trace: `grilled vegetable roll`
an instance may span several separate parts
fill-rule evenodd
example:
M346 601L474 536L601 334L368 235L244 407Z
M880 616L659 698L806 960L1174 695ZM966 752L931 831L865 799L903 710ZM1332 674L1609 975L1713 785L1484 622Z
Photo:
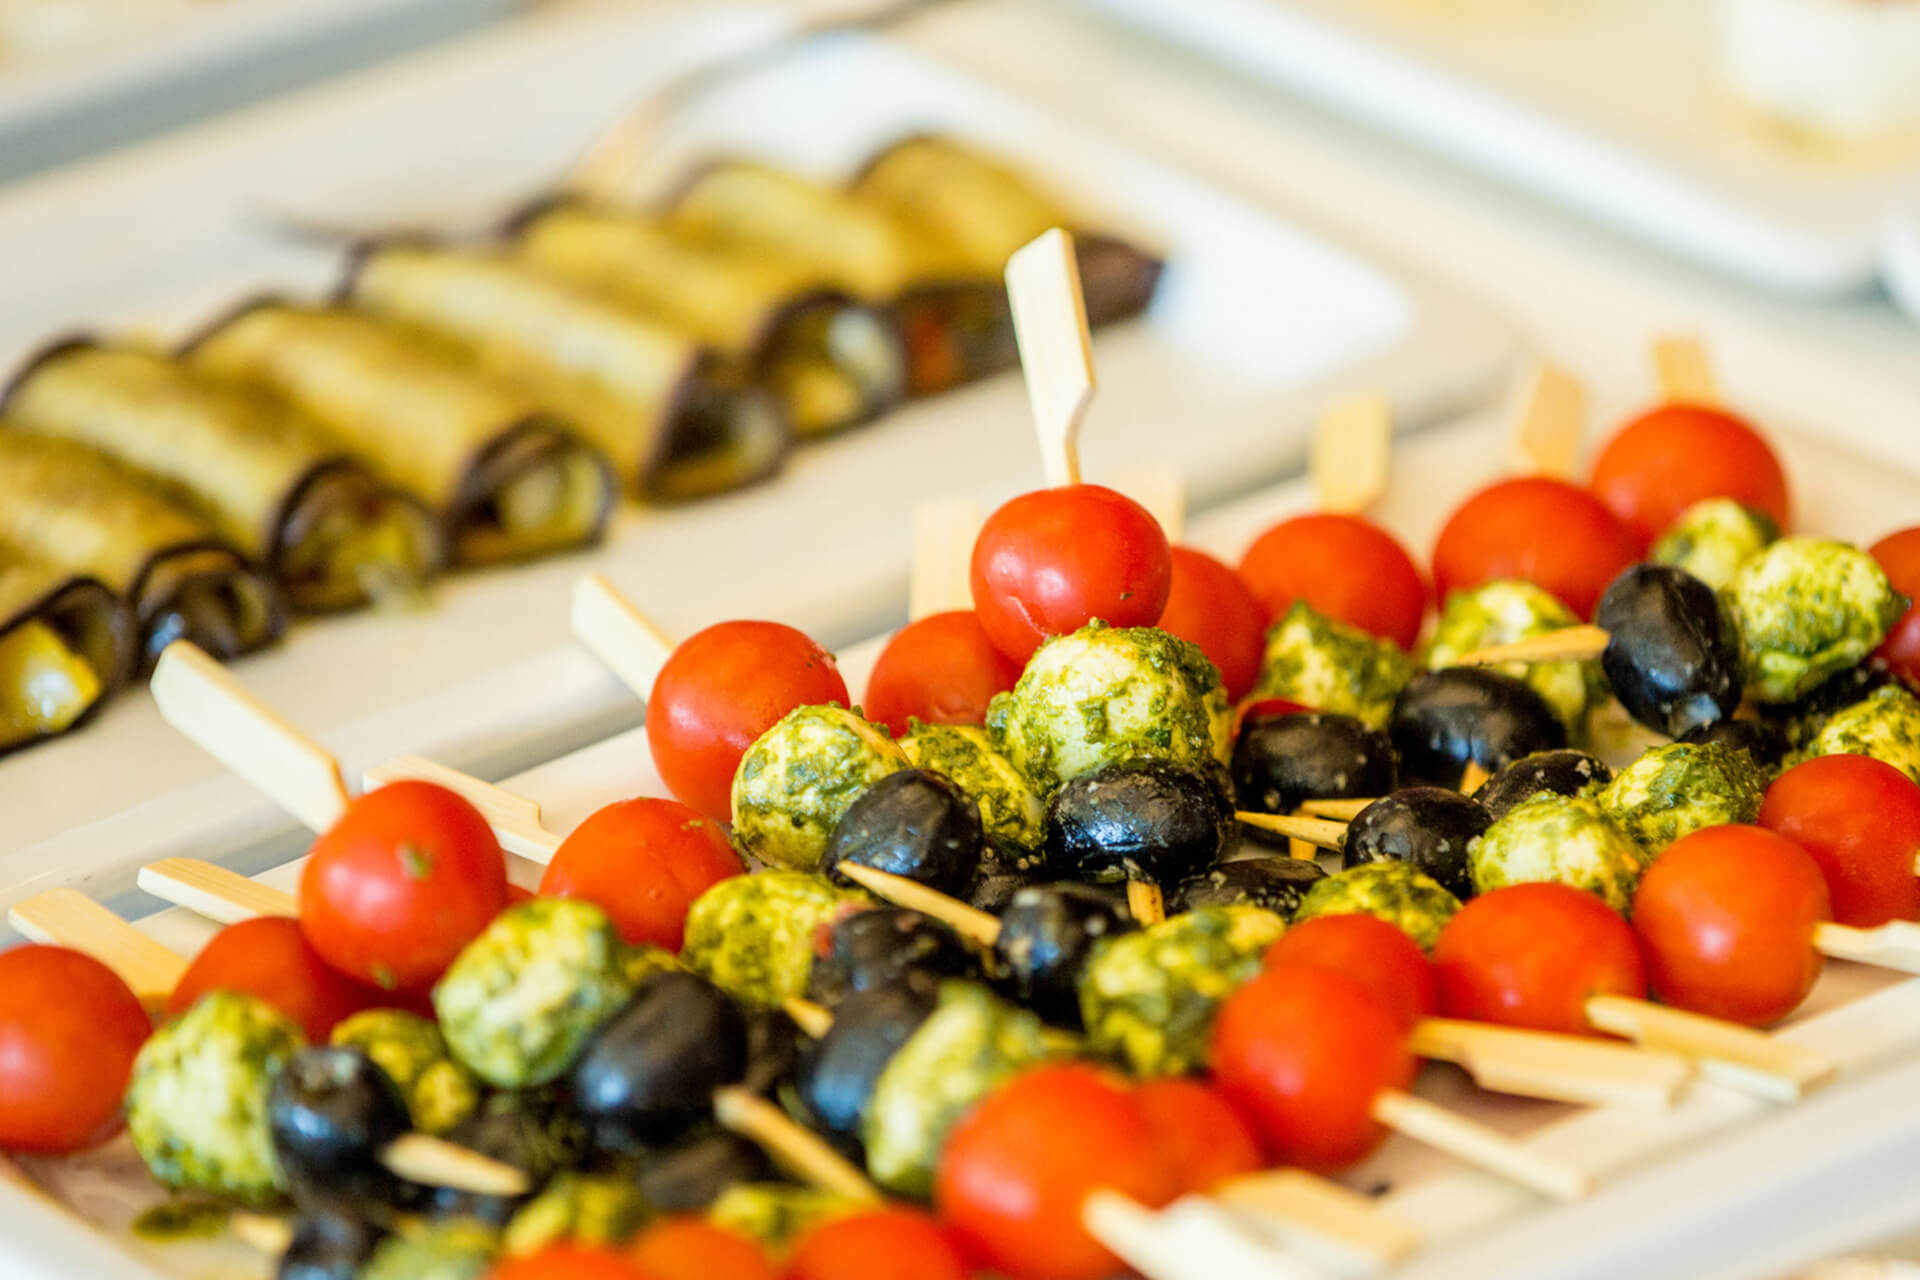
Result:
M382 484L364 466L345 455L321 429L280 402L210 382L160 354L81 341L67 342L40 355L17 376L0 410L28 431L84 443L185 491L237 548L268 566L296 610L319 612L354 606L376 596L414 590L439 568L442 548L431 517L417 502Z
M539 211L524 223L516 252L542 269L670 323L743 360L756 380L780 398L797 433L809 438L865 422L895 404L906 392L905 350L887 315L823 284L822 272L795 259L747 253L693 240L649 216L562 204Z
M279 590L268 576L223 538L209 520L154 488L145 478L86 446L0 425L0 538L69 572L95 577L127 601L138 624L137 643L143 665L150 665L172 640L185 638L224 660L274 643L285 628L285 612Z
M451 558L468 566L524 559L594 541L604 529L617 489L609 463L561 420L535 406L525 395L459 363L451 352L373 317L339 308L311 308L270 300L248 307L196 341L184 357L200 372L265 388L303 411L376 467L382 478L425 500L439 516Z
M118 689L126 677L134 647L132 621L121 601L97 579L74 576L12 548L0 547L0 755L77 727Z
M370 311L454 343L477 365L566 419L608 454L618 471L644 496L665 501L698 497L761 480L776 468L791 443L791 429L770 396L746 383L740 371L693 338L512 261L504 255L397 244L375 248L363 255L345 287L349 298Z

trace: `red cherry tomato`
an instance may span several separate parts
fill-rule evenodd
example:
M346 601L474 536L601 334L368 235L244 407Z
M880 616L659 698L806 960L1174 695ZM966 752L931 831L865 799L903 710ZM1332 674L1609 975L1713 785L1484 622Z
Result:
M1755 1026L1768 1026L1794 1011L1822 972L1823 958L1811 942L1817 925L1831 917L1827 887L1814 858L1789 839L1759 827L1733 824L1702 829L1672 844L1644 874L1634 899L1633 924L1643 943L1653 990L1661 999L1684 1009Z
M679 802L657 798L638 798L607 805L593 814L566 838L545 870L540 885L541 896L582 898L604 908L628 943L655 945L677 953L681 947L686 910L709 886L746 870L721 826Z
M1558 597L1580 618L1589 618L1611 579L1642 557L1643 541L1591 493L1555 478L1532 476L1501 481L1472 496L1448 518L1434 549L1435 591L1443 603L1450 592L1499 579L1519 579L1534 583Z
M1565 1034L1588 1034L1587 1001L1604 993L1643 999L1648 989L1644 962L1633 929L1598 896L1563 884L1540 882L1511 885L1474 898L1443 927L1434 955L1443 1008L1448 1016Z
M1834 920L1847 925L1871 928L1891 921L1920 919L1920 879L1915 876L1915 859L1920 853L1920 788L1902 770L1868 756L1833 755L1810 759L1782 773L1767 790L1757 823L1796 843L1812 857L1825 877Z
M302 874L299 893L300 923L309 941L329 965L348 976L391 990L419 990L435 981L459 951L497 915L507 902L506 859L483 816L454 791L425 782L402 780L357 797L334 826L315 841Z
M1869 549L1897 591L1915 601L1890 629L1878 652L1888 662L1895 673L1911 687L1920 689L1920 526L1894 532L1877 542Z
M1089 1192L1109 1187L1154 1208L1170 1201L1180 1190L1160 1153L1153 1128L1129 1089L1086 1064L1040 1067L1015 1078L978 1104L949 1136L936 1176L935 1201L942 1218L962 1237L962 1243L1011 1280L1103 1280L1125 1268L1081 1226L1081 1207Z
M796 1243L781 1280L967 1280L972 1272L943 1228L931 1215L903 1207L872 1210L830 1220L806 1232Z
M1263 656L1267 614L1243 579L1229 566L1202 551L1186 547L1172 547L1172 578L1168 600L1157 626L1198 646L1219 671L1229 699L1238 700L1250 690L1258 676Z
M1103 486L1081 484L1031 492L1008 501L986 520L974 545L971 566L972 599L982 627L1006 656L1024 663L1045 638L1071 632L1098 618L1114 626L1151 626L1161 618L1171 586L1171 555L1167 539L1152 515L1135 501Z
M759 736L790 711L802 705L850 702L847 687L831 655L799 630L775 622L732 621L711 626L682 641L660 670L649 697L646 727L654 764L673 795L712 820L730 820L731 786L740 758Z
M1435 1015L1439 1004L1436 975L1424 952L1400 928L1370 915L1349 914L1317 917L1294 926L1268 948L1262 963L1269 970L1297 966L1312 966L1339 972L1365 988L1383 1007L1394 1013L1408 1031L1421 1019Z
M141 1002L112 970L87 955L60 947L27 945L0 954L0 1150L53 1154L82 1150L104 1139L119 1123L122 1099L135 1057L152 1028Z
M1270 620L1279 620L1296 601L1304 600L1319 613L1356 626L1410 649L1416 642L1429 600L1427 584L1411 556L1391 534L1360 516L1318 512L1291 518L1267 530L1251 545L1240 566L1241 575L1266 608Z
M995 646L973 610L954 610L923 617L895 633L876 661L862 702L868 719L885 725L895 737L908 733L910 718L931 724L982 725L990 698L1013 687L1022 669Z
M1212 1040L1212 1071L1224 1095L1261 1133L1270 1155L1313 1172L1332 1174L1360 1161L1377 1146L1386 1132L1371 1115L1375 1101L1384 1091L1406 1089L1416 1070L1402 1022L1355 981L1311 965L1264 971L1228 1000L1217 1017Z
M777 1272L756 1241L696 1217L670 1217L654 1223L637 1238L629 1248L629 1256L657 1280L777 1280Z
M630 1258L615 1251L568 1243L548 1246L536 1253L500 1261L487 1274L488 1280L659 1280L652 1273Z
M347 978L329 967L309 942L297 920L285 917L260 917L223 927L198 953L170 995L166 1007L170 1017L184 1012L209 990L228 990L258 997L301 1025L308 1040L324 1044L334 1024L357 1012L387 1003L383 993Z
M1205 1192L1230 1178L1260 1170L1264 1165L1257 1140L1244 1120L1218 1091L1194 1079L1167 1078L1145 1082L1135 1089L1135 1100L1155 1133L1163 1159L1174 1174L1180 1194Z
M1790 509L1787 482L1780 462L1763 437L1742 420L1722 410L1699 405L1665 404L1629 422L1606 444L1596 461L1590 487L1600 500L1648 542L1660 536L1687 507L1707 498L1728 497L1768 513L1782 529L1788 528Z

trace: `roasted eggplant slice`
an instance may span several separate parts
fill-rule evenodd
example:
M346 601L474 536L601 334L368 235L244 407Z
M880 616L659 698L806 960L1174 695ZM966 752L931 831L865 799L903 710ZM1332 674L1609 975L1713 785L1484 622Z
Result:
M122 601L98 580L73 575L7 547L0 547L0 755L65 732L84 722L124 683L134 653L134 624Z

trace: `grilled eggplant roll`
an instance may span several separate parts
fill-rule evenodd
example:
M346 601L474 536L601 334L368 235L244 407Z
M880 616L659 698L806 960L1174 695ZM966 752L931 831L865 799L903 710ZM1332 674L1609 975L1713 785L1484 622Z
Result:
M906 383L905 350L889 316L835 288L824 287L820 271L793 258L749 253L695 241L647 215L560 204L540 210L524 221L514 250L525 260L550 273L691 332L701 340L741 359L755 380L780 399L796 432L803 437L819 437L870 420L902 399Z
M792 430L771 395L749 384L741 370L692 337L498 254L395 243L363 253L344 290L356 306L455 345L470 362L571 423L611 457L618 473L643 497L663 501L695 498L741 486L773 473L792 443Z
M551 413L476 369L460 367L457 354L377 318L337 307L312 308L271 300L251 304L196 340L182 356L197 371L276 394L317 422L375 468L384 480L424 500L440 519L446 545L454 562L470 566L522 560L590 543L602 535L618 488L607 459Z
M277 400L213 382L160 354L74 340L41 354L17 376L0 408L18 428L91 446L188 494L234 545L269 568L295 610L322 613L413 593L439 569L442 548L434 520L417 501L385 485L312 423Z
M136 621L140 667L149 667L172 640L185 638L224 660L273 644L285 629L285 608L277 587L263 571L223 538L208 519L155 489L152 482L86 445L12 429L0 422L0 540L68 572L97 579L128 602Z
M133 620L120 599L97 579L75 576L11 547L0 546L0 755L78 727L125 682L135 645Z

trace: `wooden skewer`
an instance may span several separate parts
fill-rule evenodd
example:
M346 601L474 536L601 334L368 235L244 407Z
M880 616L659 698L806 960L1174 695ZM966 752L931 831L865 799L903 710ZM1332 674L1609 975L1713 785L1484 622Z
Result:
M1479 790L1489 779L1492 775L1478 762L1469 758L1463 770L1458 789L1461 794L1470 795Z
M1283 1242L1314 1261L1343 1273L1377 1270L1394 1265L1415 1251L1422 1242L1417 1232L1385 1213L1367 1197L1331 1181L1296 1170L1284 1169L1234 1178L1212 1190L1212 1196L1236 1210L1258 1215ZM1312 1229L1303 1231L1293 1224L1310 1223Z
M1485 666L1511 662L1536 663L1559 661L1584 661L1598 658L1605 652L1609 639L1608 632L1596 626L1582 624L1563 628L1512 642L1471 651L1454 660L1456 666Z
M1667 402L1714 406L1721 404L1717 382L1704 345L1697 335L1670 335L1655 340L1652 354L1661 395Z
M1862 928L1827 922L1816 925L1813 941L1815 948L1826 956L1913 973L1920 973L1920 922L1894 921L1872 928Z
M1633 998L1608 995L1591 997L1584 1008L1590 1024L1599 1030L1626 1037L1644 1046L1681 1054L1693 1060L1704 1079L1774 1102L1793 1102L1834 1078L1836 1065L1816 1051L1784 1041L1746 1027Z
M247 1211L236 1211L227 1218L227 1229L243 1243L273 1258L284 1254L293 1241L294 1233L292 1225L284 1218Z
M365 771L364 782L369 789L396 781L409 779L431 782L458 793L483 814L505 850L543 865L550 862L565 838L544 828L539 803L419 756L402 756Z
M1378 796L1346 799L1312 799L1304 801L1299 808L1303 814L1333 821L1349 822L1377 801Z
M1575 475L1584 428L1586 395L1583 385L1563 368L1543 361L1524 384L1513 442L1516 463L1525 471L1565 479Z
M640 611L602 575L586 575L576 582L572 597L570 621L573 635L641 699L649 698L654 681L674 649L664 630Z
M850 862L840 862L838 871L889 903L915 911L946 924L962 937L982 948L991 948L998 939L1001 925L998 917L905 877Z
M1081 482L1077 440L1083 417L1097 387L1091 349L1091 341L1072 236L1057 228L1045 232L1012 254L1004 271L1013 323L1047 486L1058 487Z
M196 859L175 856L142 867L137 875L138 886L148 894L224 925L264 916L297 917L299 904L294 896L269 887L229 869Z
M1270 814L1248 811L1240 811L1235 814L1236 821L1320 848L1338 851L1343 849L1347 826L1345 822L1320 818Z
M1185 481L1178 469L1165 462L1128 468L1113 476L1112 487L1132 498L1153 515L1169 542L1176 543L1183 538L1187 495Z
M970 575L971 551L983 520L979 505L967 498L925 502L915 508L913 520L913 557L909 582L909 618L915 620L946 611L971 609L972 601Z
M1309 467L1318 505L1324 511L1349 514L1364 511L1383 497L1388 487L1392 430L1392 405L1386 397L1375 392L1356 396L1333 405L1318 418L1310 449Z
M1593 1189L1593 1175L1545 1156L1480 1123L1418 1097L1396 1090L1387 1090L1374 1100L1371 1115L1381 1125L1557 1200L1574 1200L1584 1197Z
M715 1091L713 1102L715 1117L721 1126L762 1146L777 1162L815 1186L864 1203L881 1203L884 1197L865 1175L816 1134L796 1123L775 1105L744 1087L728 1086Z
M823 1039L832 1026L833 1015L830 1010L814 1001L793 997L782 1001L782 1009L803 1033L815 1040Z
M1144 880L1128 880L1127 885L1127 895L1129 910L1135 921L1144 926L1160 923L1166 919L1164 896L1159 885Z

